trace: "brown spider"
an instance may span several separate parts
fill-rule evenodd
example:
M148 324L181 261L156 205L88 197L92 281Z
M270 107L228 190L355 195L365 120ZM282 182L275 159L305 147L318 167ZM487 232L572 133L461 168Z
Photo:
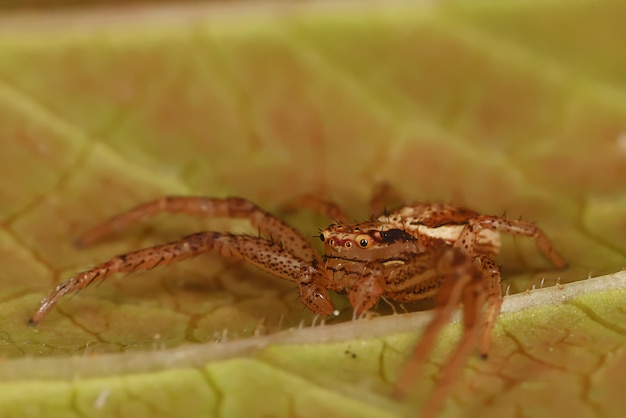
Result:
M247 218L260 232L260 237L217 232L200 232L186 236L177 241L117 256L60 284L42 301L30 320L31 325L38 324L64 295L84 288L96 280L101 280L115 273L151 269L157 266L170 264L214 250L221 255L246 260L264 270L297 283L303 303L313 312L322 315L331 315L334 310L327 291L347 293L355 314L359 315L373 308L381 297L406 302L434 298L436 305L434 316L395 385L395 396L402 396L408 390L423 366L440 330L448 321L452 313L462 304L464 333L443 371L439 384L423 410L424 415L433 415L439 409L447 391L474 347L478 346L480 354L486 358L502 300L499 270L494 260L500 246L500 232L534 238L539 249L551 263L562 269L567 263L555 250L543 231L530 223L479 214L473 211L445 204L419 203L407 205L383 215L384 201L392 193L387 186L381 184L371 201L372 220L352 225L345 223L346 216L338 206L307 195L293 203L297 207L307 206L338 220L320 233L320 238L324 243L324 255L320 256L307 239L291 226L243 198L167 197L144 204L114 217L90 230L78 242L82 245L89 245L115 232L164 212L232 218Z

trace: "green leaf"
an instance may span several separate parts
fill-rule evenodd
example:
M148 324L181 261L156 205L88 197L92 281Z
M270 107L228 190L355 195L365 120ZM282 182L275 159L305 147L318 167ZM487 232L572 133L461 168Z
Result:
M247 266L211 255L150 272L112 278L63 301L36 329L25 324L38 302L55 284L109 257L207 228L255 233L247 224L166 215L87 250L74 248L72 240L99 221L139 203L167 194L238 195L271 210L300 193L311 192L335 199L357 218L365 217L368 196L375 181L389 180L410 200L447 200L486 212L537 221L572 265L566 272L551 272L529 240L506 239L502 259L505 283L515 295L507 297L488 362L472 358L442 412L447 416L551 416L570 413L580 416L615 416L626 406L621 395L626 368L623 319L625 273L579 281L588 277L620 271L626 263L626 193L626 119L623 2L605 0L572 2L447 2L443 4L334 5L318 4L237 7L197 6L99 14L95 11L50 15L10 15L0 18L0 356L0 416L169 416L182 410L189 416L247 415L298 416L402 416L414 414L432 390L447 353L458 337L459 324L446 328L426 370L405 402L392 401L389 390L430 313L385 316L354 322L344 297L336 297L343 315L323 326L300 304L296 286ZM311 235L329 222L303 213L287 219Z

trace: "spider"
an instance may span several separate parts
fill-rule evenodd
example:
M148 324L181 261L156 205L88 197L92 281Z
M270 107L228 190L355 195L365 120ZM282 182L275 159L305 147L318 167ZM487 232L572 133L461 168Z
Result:
M495 259L500 247L500 233L534 238L539 249L555 267L564 268L567 264L541 229L530 223L496 216L483 215L471 210L442 203L413 203L389 212L384 211L384 202L394 193L388 185L382 184L377 187L370 204L371 220L354 224L347 223L344 211L336 204L307 195L293 201L289 208L308 207L337 220L318 235L324 246L324 255L320 255L306 238L293 227L244 198L166 197L143 204L110 219L88 231L79 241L80 246L90 245L109 235L164 212L219 217L247 219L259 232L260 237L219 232L200 232L188 235L177 241L117 256L60 284L42 300L28 323L35 326L52 310L61 297L118 272L131 272L174 263L211 251L224 256L245 260L277 276L297 283L302 303L317 315L332 315L334 310L327 291L346 293L357 316L366 313L383 297L402 302L417 301L432 298L435 302L434 315L397 380L394 389L395 397L404 396L419 373L433 347L439 332L460 304L463 312L463 335L442 371L439 383L423 409L424 416L434 415L441 406L450 387L473 349L477 347L482 357L486 359L492 339L492 333L502 304L501 275Z

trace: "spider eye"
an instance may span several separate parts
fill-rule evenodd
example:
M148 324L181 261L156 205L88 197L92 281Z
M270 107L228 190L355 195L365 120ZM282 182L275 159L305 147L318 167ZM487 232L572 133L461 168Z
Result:
M325 241L325 237L323 233L321 233L319 237L322 242L323 242Z
M334 239L331 239L328 241L329 245L334 246L335 242L334 244Z
M346 241L345 243L345 247L348 248L350 248L352 246L352 242L350 241Z
M369 239L370 237L366 234L361 234L356 237L355 242L357 242L360 248L365 248L369 246Z

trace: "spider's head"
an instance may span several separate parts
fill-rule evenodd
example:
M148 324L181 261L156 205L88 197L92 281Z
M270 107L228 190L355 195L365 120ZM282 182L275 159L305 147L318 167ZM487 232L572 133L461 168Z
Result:
M326 256L362 261L371 261L398 258L409 253L416 253L417 240L404 230L390 227L386 224L379 222L367 222L354 225L331 225L320 233L320 239L324 244L324 251Z

